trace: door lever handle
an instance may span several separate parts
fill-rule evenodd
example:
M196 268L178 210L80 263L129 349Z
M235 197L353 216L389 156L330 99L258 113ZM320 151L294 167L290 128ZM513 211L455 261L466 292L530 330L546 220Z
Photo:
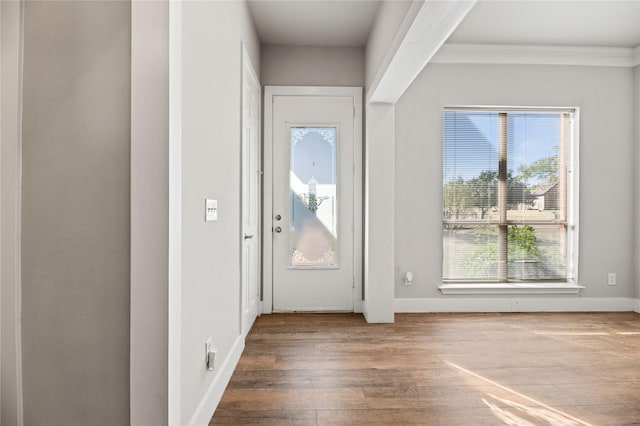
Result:
M244 234L244 240L251 239L255 236L253 235Z

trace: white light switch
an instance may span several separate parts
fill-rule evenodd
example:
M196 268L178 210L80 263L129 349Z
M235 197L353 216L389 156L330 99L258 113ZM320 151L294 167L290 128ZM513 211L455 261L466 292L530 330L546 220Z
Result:
M217 200L209 199L205 199L205 221L216 221L218 217L217 216Z

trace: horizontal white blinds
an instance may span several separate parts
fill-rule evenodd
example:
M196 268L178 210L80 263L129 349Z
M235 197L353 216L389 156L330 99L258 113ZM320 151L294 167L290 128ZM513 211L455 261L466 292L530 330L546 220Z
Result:
M443 215L444 219L463 220L490 220L492 207L497 206L498 146L498 112L445 112L444 121L444 144L443 153L444 159Z
M443 160L443 280L448 281L508 281L567 280L567 151L571 128L570 111L475 111L471 110L449 111L444 112ZM506 137L506 145L500 144Z

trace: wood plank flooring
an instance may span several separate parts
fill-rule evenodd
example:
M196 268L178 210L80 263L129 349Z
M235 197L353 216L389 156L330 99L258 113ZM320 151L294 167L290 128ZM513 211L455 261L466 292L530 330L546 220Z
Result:
M359 314L277 314L260 316L248 336L244 352L210 425L513 425L640 425L640 313L534 313L529 314L397 314L395 324L367 324Z

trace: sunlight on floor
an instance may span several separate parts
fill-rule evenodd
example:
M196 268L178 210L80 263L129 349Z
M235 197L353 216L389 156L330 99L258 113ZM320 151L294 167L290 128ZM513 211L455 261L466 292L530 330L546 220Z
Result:
M603 332L540 332L536 331L533 333L537 335L560 336L600 336L611 335L611 333Z
M521 393L464 368L451 362L445 361L446 364L456 369L525 400L532 402L536 406L527 406L503 397L499 397L487 392L487 395L495 401L491 402L484 398L481 399L492 411L493 414L507 425L520 426L533 426L536 424L522 417L523 414L530 418L547 422L555 426L594 426L590 424ZM502 407L496 403L501 402Z
M534 334L544 336L607 336L620 335L625 336L634 335L640 335L640 332L604 332L600 331L596 332L573 332L557 331L533 331Z
M505 405L516 410L520 413L535 419L545 421L554 426L570 426L587 425L588 423L583 422L567 415L556 410L552 411L546 408L530 407L505 398L501 398L491 394L487 394L491 397ZM492 410L493 414L501 420L507 425L520 426L536 426L537 422L533 423L519 416L515 413L490 402L483 398L482 401Z

